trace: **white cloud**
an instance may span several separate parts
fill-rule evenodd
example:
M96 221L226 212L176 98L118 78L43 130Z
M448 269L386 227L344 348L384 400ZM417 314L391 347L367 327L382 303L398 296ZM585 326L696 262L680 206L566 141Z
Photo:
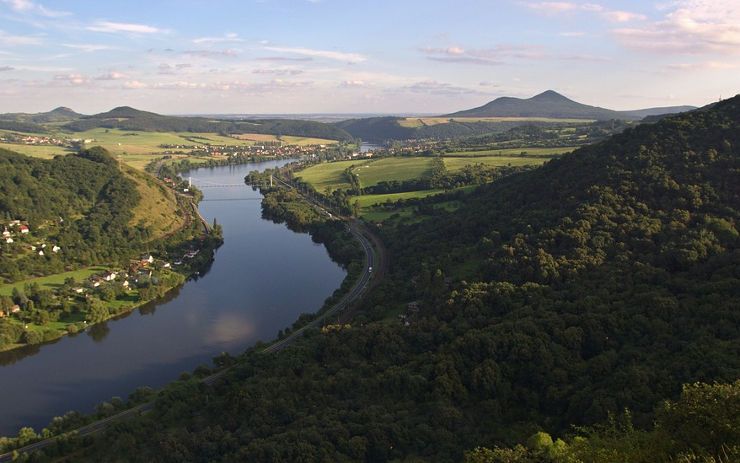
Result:
M699 54L713 53L725 55L740 55L740 11L735 0L680 0L674 4L674 9L667 14L663 20L650 23L638 28L625 28L612 31L613 36L625 47L641 51L654 53Z
M364 80L344 80L340 85L340 87L347 88L366 88L371 87L374 85L372 83L363 81Z
M117 72L109 72L107 73L102 75L95 78L95 80L118 80L129 79L130 77L124 74Z
M159 34L168 33L169 31L165 29L161 29L153 26L143 24L123 23L104 21L99 21L85 29L96 32L115 33L153 34Z
M425 93L437 95L454 95L477 94L481 94L482 92L463 87L457 86L447 83L440 82L433 80L426 80L413 83L414 84L403 87L404 90L416 93Z
M26 36L14 35L8 34L1 30L0 31L0 43L8 45L41 45L43 42L41 38L33 36Z
M133 81L127 81L123 83L122 87L125 89L144 89L149 87L150 86L146 83L141 81L135 80L131 80Z
M324 58L332 60L341 61L355 64L356 63L367 61L367 58L362 55L355 53L348 53L326 50L320 50L304 48L281 47L273 46L265 46L263 49L276 52L301 55L311 57Z
M206 58L229 57L234 57L239 54L236 50L232 49L228 49L226 50L187 50L183 52L183 54L194 57Z
M105 45L87 44L61 44L65 47L80 50L86 52L92 52L106 50L111 50L115 48L110 46Z
M582 12L597 13L609 21L614 22L627 22L647 19L646 15L632 12L617 10L609 10L600 4L590 3L560 2L526 2L525 6L540 14L553 15L568 13Z
M708 62L692 63L680 63L670 64L666 66L669 70L691 71L716 70L737 69L740 65L726 62L706 61Z
M16 69L10 66L0 66L0 72L2 72L11 71Z
M427 59L440 62L485 65L497 65L502 64L508 58L531 59L540 59L549 57L537 51L541 48L537 46L519 45L501 44L494 47L485 49L469 49L459 46L455 46L444 48L425 47L418 50L427 55Z
M647 18L645 15L631 12L615 10L613 11L607 11L602 13L604 17L613 22L629 22L637 20L646 20Z
M211 43L236 42L242 42L245 40L238 37L238 35L233 33L229 33L222 37L203 37L194 39L192 42L196 44Z
M548 14L556 14L578 10L579 6L578 4L571 2L527 2L523 4L533 10L539 13Z
M11 9L17 12L27 14L37 14L49 18L56 18L70 15L70 12L51 10L39 4L26 0L3 0L3 2L9 5Z
M72 85L83 85L89 83L90 81L88 78L80 74L58 74L54 76L54 81L62 81Z
M303 73L304 71L297 69L256 69L251 72L254 74L278 75L286 76L287 75L298 75Z

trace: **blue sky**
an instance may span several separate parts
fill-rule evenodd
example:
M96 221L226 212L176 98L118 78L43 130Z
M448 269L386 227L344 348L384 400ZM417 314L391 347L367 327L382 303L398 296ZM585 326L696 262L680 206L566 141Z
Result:
M219 113L444 113L480 105L499 96L529 97L550 88L580 102L617 109L626 109L683 104L701 105L738 93L740 84L740 7L736 0L701 0L557 2L502 0L437 1L404 0L361 2L353 0L102 1L0 0L0 112L40 112L64 105L84 113L97 113L122 105L168 114Z

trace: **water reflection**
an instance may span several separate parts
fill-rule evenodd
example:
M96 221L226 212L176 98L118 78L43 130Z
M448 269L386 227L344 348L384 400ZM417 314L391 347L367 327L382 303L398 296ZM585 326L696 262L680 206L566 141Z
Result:
M110 332L110 329L107 322L101 322L91 326L87 331L88 336L89 336L96 342L101 342L107 337Z
M256 330L252 321L248 317L232 314L227 314L217 318L207 330L205 338L210 343L229 343L239 339L248 339L254 336Z

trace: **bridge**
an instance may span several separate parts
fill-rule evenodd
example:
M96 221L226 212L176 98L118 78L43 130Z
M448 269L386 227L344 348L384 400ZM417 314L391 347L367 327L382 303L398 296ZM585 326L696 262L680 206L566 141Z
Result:
M189 177L189 184L192 184L193 180L195 180L197 184L196 186L200 189L207 188L224 188L239 187L243 187L247 185L244 183L233 184L219 183L206 180L200 179L196 177Z

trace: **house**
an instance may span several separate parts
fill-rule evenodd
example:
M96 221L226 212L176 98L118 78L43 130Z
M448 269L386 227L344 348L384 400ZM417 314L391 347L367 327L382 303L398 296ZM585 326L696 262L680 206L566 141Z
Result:
M5 227L2 233L3 236L6 237L10 236L11 232L10 234L10 231L6 228Z
M13 238L9 237L8 237L5 239L6 243L12 243L14 242Z
M23 234L29 233L30 230L28 226L25 225L21 225L20 228L20 232Z
M56 253L61 249L59 246L54 245L52 248L52 251Z
M116 279L117 275L117 273L115 272L107 272L102 276L103 280L108 281L112 281Z
M20 311L20 306L16 304L11 309L11 313L16 313Z
M41 249L38 253L39 256L44 256L44 251L42 250Z
M80 287L74 287L73 286L72 291L78 294L80 294L84 293L85 289L86 288Z

